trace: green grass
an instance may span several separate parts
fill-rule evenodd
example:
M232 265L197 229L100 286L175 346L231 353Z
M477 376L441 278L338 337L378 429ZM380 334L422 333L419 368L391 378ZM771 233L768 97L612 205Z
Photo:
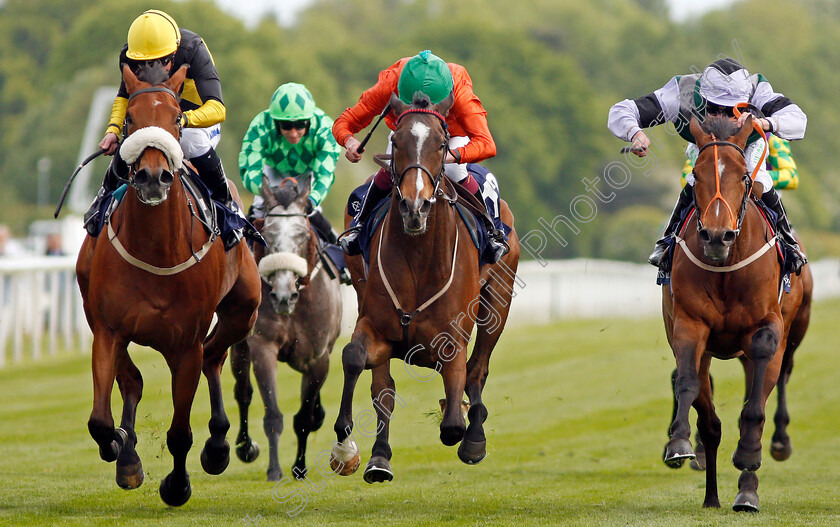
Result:
M669 374L674 364L660 320L565 321L551 326L514 328L507 331L493 358L484 398L490 413L487 423L488 457L478 466L466 466L457 459L455 448L444 447L438 440L436 408L443 391L439 378L425 383L410 378L400 361L392 363L398 393L405 405L397 405L392 424L394 482L371 486L360 475L328 479L312 470L309 482L288 482L277 488L265 480L267 445L262 428L262 406L256 394L250 429L264 451L255 463L247 465L234 458L223 476L210 476L201 471L198 454L208 434L209 407L206 384L202 379L193 412L194 447L187 461L194 489L191 500L181 508L166 507L157 495L159 482L171 469L171 458L164 444L171 414L169 373L160 354L137 348L132 353L145 378L145 392L138 411L138 450L148 475L142 487L127 493L114 484L114 465L101 461L86 426L92 395L89 357L83 354L12 366L0 371L0 525L247 525L247 517L262 525L587 525L715 526L720 525L839 525L840 517L840 445L837 409L840 405L840 356L835 351L836 321L840 316L840 301L816 305L809 334L800 349L789 392L793 457L781 464L766 456L759 474L762 512L757 515L736 514L730 507L736 493L738 473L729 460L737 439L737 419L743 391L743 375L737 361L714 363L717 410L723 422L723 440L719 457L720 510L703 510L704 475L686 468L671 471L660 461L670 414ZM330 447L341 382L340 342L333 355L332 372L322 395L327 414L324 428L310 437L309 464ZM299 376L281 364L278 376L280 403L288 428L281 438L281 464L288 475L296 442L290 423L298 406ZM228 369L223 378L228 413L234 424L228 436L232 441L239 422ZM355 414L371 408L366 372L357 390ZM366 463L373 439L357 436ZM304 509L292 518L287 514L302 503ZM115 391L115 417L121 402ZM767 446L772 422L763 441ZM775 393L768 410L775 410Z

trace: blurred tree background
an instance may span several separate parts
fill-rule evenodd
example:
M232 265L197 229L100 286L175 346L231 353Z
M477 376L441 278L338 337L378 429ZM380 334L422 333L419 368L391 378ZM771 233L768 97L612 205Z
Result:
M555 222L566 244L549 235L544 257L597 257L643 262L677 196L684 143L661 127L656 132L655 155L641 163L617 153L623 144L606 129L608 108L621 99L638 97L664 85L672 75L689 73L724 55L742 60L750 71L764 73L775 88L797 102L809 116L807 139L791 145L800 170L800 188L783 195L788 209L813 257L840 255L840 184L829 123L840 122L840 107L835 104L840 68L840 0L746 0L682 24L669 19L664 0L525 0L316 0L287 28L266 17L253 29L217 8L210 0L158 1L153 7L169 12L181 25L202 34L219 69L228 113L219 150L230 178L239 184L237 156L246 127L254 115L265 108L275 87L290 80L307 84L320 107L334 117L357 100L360 93L374 83L378 72L398 59L428 48L446 60L466 65L486 110L499 155L485 164L496 174L521 236L565 215L577 232ZM118 84L117 56L133 18L150 6L147 1L71 0L0 0L0 221L22 234L31 221L50 217L62 188L75 167L93 92L100 86ZM324 204L328 217L338 226L347 194L375 169L371 162L352 165L341 159L335 185ZM39 158L52 160L46 203L35 182ZM619 162L627 166L621 185L608 185L603 171ZM378 130L369 150L385 149L385 130ZM103 174L107 160L96 160L95 174Z

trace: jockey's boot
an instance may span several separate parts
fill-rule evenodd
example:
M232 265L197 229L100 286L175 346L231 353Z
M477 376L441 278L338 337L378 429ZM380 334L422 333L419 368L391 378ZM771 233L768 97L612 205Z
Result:
M656 243L655 247L648 260L650 264L659 267L664 253L668 248L670 244L670 238L675 232L679 225L683 211L693 203L694 199L694 190L692 185L686 185L680 193L674 209L669 219L662 236Z
M364 224L379 202L390 193L390 189L383 189L376 185L374 177L369 185L367 194L361 207L355 218L356 226L348 229L338 241L342 249L346 254L351 256L361 254L362 250L358 238Z
M221 203L244 219L244 214L234 200L230 191L224 169L221 160L212 146L206 153L190 159L203 183L207 186L211 194L211 198ZM222 234L225 250L229 250L238 244L243 235L242 229L232 229Z
M488 253L485 257L489 264L493 264L497 262L511 250L505 239L504 232L496 227L489 215L480 189L473 194L484 207L484 214L480 216L484 224L487 231L490 245Z
M120 156L118 149L114 154L111 162L106 170L102 185L90 206L88 210L83 217L83 225L90 236L97 237L99 233L100 223L98 216L99 216L102 201L119 187L121 180L125 180L128 176L129 168Z
M765 191L762 195L761 200L767 207L777 214L777 231L781 236L786 254L786 258L790 259L792 271L799 275L803 266L808 260L800 248L798 242L793 234L793 229L788 219L779 194L772 187L769 191Z

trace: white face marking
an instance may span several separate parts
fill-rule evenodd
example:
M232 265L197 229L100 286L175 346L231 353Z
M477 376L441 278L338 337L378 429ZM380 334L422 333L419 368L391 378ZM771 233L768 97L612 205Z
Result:
M719 174L722 176L724 174L725 170L725 165L722 159L719 159L718 162L718 166Z
M416 138L417 144L416 159L416 163L420 164L422 150L425 143L430 134L430 129L426 124L419 122L415 122L412 126L411 131L412 135ZM419 198L419 194L424 187L423 174L418 168L417 175L416 189L418 193L418 200Z
M155 100L152 104L153 106L157 106L163 104L161 101Z

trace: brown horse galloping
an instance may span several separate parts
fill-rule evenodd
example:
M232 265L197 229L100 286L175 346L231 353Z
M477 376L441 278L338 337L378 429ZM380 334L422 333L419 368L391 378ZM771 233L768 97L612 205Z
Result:
M202 370L209 383L212 416L209 423L210 435L201 454L202 467L210 474L220 474L229 463L229 447L225 437L229 424L222 401L220 373L229 346L245 338L255 322L260 298L260 282L255 261L244 243L225 253L221 239L208 235L194 216L180 177L182 154L178 142L181 113L176 96L185 80L186 66L170 77L162 68L146 69L139 80L125 64L122 73L130 96L126 114L127 137L121 150L130 166L129 187L108 228L97 238L87 237L81 249L76 268L86 316L93 333L92 365L95 401L88 425L103 460L117 462L117 484L124 489L138 488L145 476L136 450L135 417L143 386L142 376L126 350L130 341L154 348L163 354L172 374L173 420L167 435L167 445L174 459L174 469L160 484L160 497L169 505L178 506L189 500L191 489L185 463L193 441L190 420L191 407ZM120 428L115 429L111 411L111 393L115 377L124 401ZM219 320L210 337L205 340L215 311Z
M499 263L479 268L478 256L467 229L452 206L457 193L443 172L449 137L443 122L453 102L452 96L435 106L425 98L416 98L410 107L393 95L390 104L398 119L392 139L393 153L391 169L394 182L389 209L372 241L369 271L366 278L361 256L347 258L359 302L359 315L351 341L343 350L344 385L340 410L335 426L337 438L331 459L334 470L345 476L354 473L361 457L353 439L352 398L358 378L364 369L372 369L371 393L377 415L376 440L363 478L369 483L391 480L389 424L395 405L396 391L389 364L391 358L402 358L409 369L420 366L436 369L443 378L445 400L439 438L447 446L461 443L457 453L464 463L478 463L486 456L483 424L488 414L481 397L488 373L489 359L507 320L519 256L519 245L515 230L510 234L510 251ZM501 218L507 224L513 226L513 217L506 203L501 200ZM467 362L467 347L472 329L478 323L476 344ZM461 409L464 391L470 399L468 428Z
M703 127L693 119L690 128L700 150L694 170L695 180L696 221L689 221L674 257L670 289L663 287L663 313L668 340L673 350L677 366L674 387L676 410L663 460L670 466L678 466L695 456L690 443L689 406L694 405L698 414L697 427L705 449L706 483L704 507L719 507L716 464L721 435L721 423L714 409L709 371L712 358L728 359L741 358L746 370L746 401L740 417L740 439L732 458L734 466L742 471L733 508L740 511L758 511L757 470L761 464L761 439L765 417L765 402L777 383L782 390L792 365L792 354L804 335L808 323L812 283L807 265L800 276L792 276L791 291L779 297L780 269L773 246L774 236L759 209L750 198L752 180L748 174L743 149L753 128L750 116L739 132L728 118L708 118Z

